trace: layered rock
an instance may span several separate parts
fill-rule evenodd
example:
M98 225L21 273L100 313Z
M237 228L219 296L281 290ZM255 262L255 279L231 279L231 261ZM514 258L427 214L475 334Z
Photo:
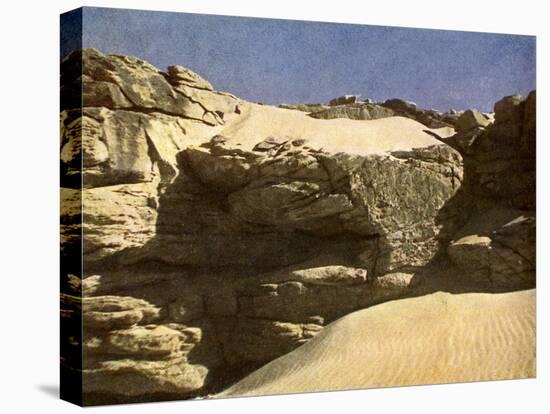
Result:
M327 109L329 109L329 106L324 104L311 104L305 103L307 104L281 104L277 106L281 108L288 109L297 110L309 113L318 112Z
M358 103L356 104L344 104L336 106L332 106L326 109L314 112L310 114L311 117L319 119L330 119L345 118L357 120L369 120L390 117L397 114L391 109L379 105L366 103Z
M208 333L209 326L194 327L172 322L158 324L167 318L161 314L161 309L145 301L129 297L103 296L84 297L83 381L87 398L91 402L109 402L113 394L121 400L131 401L146 395L164 395L177 394L184 396L203 387L208 370L206 363L212 368L216 366L215 352L216 344L207 343L215 337ZM194 359L199 348L205 346L210 348L209 358L197 363Z
M196 120L211 125L223 124L223 119L218 112L229 113L223 110L230 106L233 111L237 103L235 98L228 94L217 93L212 90L211 85L189 70L175 66L170 68L167 74L163 73L149 63L133 57L118 55L105 55L93 49L85 49L81 51L75 51L61 62L62 109L71 109L80 107L80 94L82 86L82 107L105 107L113 109L128 109L146 113L155 112ZM198 95L203 99L197 100Z
M423 279L417 274L448 252L461 267L459 239L472 233L456 233L467 221L475 191L465 191L465 174L460 145L456 150L441 141L439 131L430 129L440 114L420 123L412 116L397 116L406 110L368 103L338 105L322 109L333 114L343 110L351 119L355 110L371 112L360 121L304 112L247 103L227 93L215 91L210 83L189 69L173 65L163 72L138 59L86 50L69 55L62 63L61 159L62 199L61 230L64 259L83 251L82 262L64 266L64 317L74 321L84 319L84 335L68 331L70 350L84 348L84 392L89 403L190 397L205 395L307 342L331 322L354 310L413 294ZM502 227L514 218L487 232L484 246L496 254L528 256L527 263L535 263L527 248L534 244L529 225L515 223ZM516 286L518 271L532 284L532 268L519 268L512 263L504 286ZM534 121L526 115L521 147L530 148ZM457 135L494 128L465 120ZM497 111L496 125L510 120L501 114L516 111L505 107ZM476 251L482 271L496 273L485 265L484 254ZM82 110L78 96L80 83L84 90Z
M309 116L318 119L332 119L345 118L355 120L369 120L385 118L395 116L400 116L412 119L432 129L446 128L450 129L454 128L459 118L463 114L452 110L448 112L443 112L432 109L429 110L418 108L414 102L407 101L400 99L390 99L383 102L376 102L370 99L359 101L358 96L354 95L344 95L330 101L328 105L318 104L299 104L291 105L283 104L278 107L297 110L309 113ZM489 114L482 114L475 112L488 122L492 122ZM463 116L463 121L469 116L471 111L467 111L466 116Z

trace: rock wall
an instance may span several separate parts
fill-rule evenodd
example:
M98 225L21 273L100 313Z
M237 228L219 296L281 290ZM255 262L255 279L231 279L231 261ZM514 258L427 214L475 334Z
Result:
M512 286L532 287L535 283L536 242L536 94L533 90L525 100L517 95L506 97L495 104L494 121L489 122L474 111L466 111L457 122L461 126L456 135L445 141L461 152L465 163L464 189L474 198L470 223L456 234L448 249L449 256L456 265L469 273L482 284L504 288Z
M444 258L450 242L467 221L476 199L475 185L467 187L462 155L414 120L394 116L369 122L315 119L305 113L247 103L230 94L215 91L208 82L188 69L172 65L165 73L138 59L85 49L69 55L62 63L61 155L62 318L77 325L81 316L84 322L83 335L65 329L64 366L82 370L86 404L196 397L218 390L255 369L303 344L334 320L350 312L391 299L415 294L418 285L429 283L417 275ZM502 228L491 246L520 246L516 224ZM529 276L518 278L514 270L509 274L507 287L533 282ZM498 110L494 127L517 119L503 117ZM81 347L85 357L81 369L77 361ZM69 260L83 250L82 262ZM450 258L458 257L453 248L449 247Z
M527 210L531 210L535 208L536 159L535 155L536 145L536 94L533 90L525 100L517 95L506 97L495 104L494 122L488 123L484 120L473 120L446 142L462 153L469 173L468 182L469 189L479 197L500 201L516 208Z

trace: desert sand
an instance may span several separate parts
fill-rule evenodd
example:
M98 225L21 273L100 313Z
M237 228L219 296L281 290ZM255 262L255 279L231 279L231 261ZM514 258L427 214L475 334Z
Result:
M416 298L393 301L347 315L331 324L307 344L269 363L223 392L219 396L242 396L395 386L534 377L536 372L535 303L535 290L500 294L464 294L456 295L440 292Z
M441 144L430 132L444 138L454 134L454 129L450 128L431 129L414 120L399 116L367 121L361 121L346 119L320 120L308 116L302 112L254 104L245 104L241 117L220 133L228 139L227 143L235 145L239 144L242 149L250 150L262 139L270 136L298 138L306 140L306 145L332 153L344 152L359 155L380 154L398 150L402 151L409 149Z

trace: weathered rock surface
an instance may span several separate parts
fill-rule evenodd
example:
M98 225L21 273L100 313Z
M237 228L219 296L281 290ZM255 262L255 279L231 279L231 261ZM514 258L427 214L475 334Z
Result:
M75 324L84 319L84 333L67 328L67 364L76 367L79 346L84 348L84 392L89 403L202 396L297 348L321 332L326 325L348 313L389 300L412 295L428 280L418 274L447 254L459 269L480 275L474 282L489 289L506 289L534 285L534 213L529 210L515 210L481 232L475 220L494 205L494 198L487 205L477 177L497 163L477 161L492 148L502 149L496 134L510 126L529 172L534 155L535 95L522 102L513 97L497 105L494 125L469 115L428 112L402 100L383 104L338 102L329 107L304 106L293 110L243 102L229 93L215 91L210 83L189 69L171 65L165 73L136 58L107 55L89 49L71 54L62 63L61 164L61 226L63 283L62 316ZM447 132L460 117L467 117L457 134L443 142ZM83 249L82 263L68 260ZM524 187L514 195L528 194L533 188ZM81 85L84 107L79 111ZM515 161L506 157L505 168Z
M94 330L114 330L124 328L128 328L138 323L153 322L159 318L160 314L160 309L143 300L130 297L106 296L93 296L89 297L84 297L82 301L83 307L83 319L85 327Z
M379 105L366 103L358 103L353 105L347 104L343 104L336 106L332 106L326 109L314 112L310 114L311 117L319 119L329 119L346 118L356 120L366 120L379 119L393 116L397 114L391 109Z
M455 125L461 115L455 111L446 112L442 112L435 110L426 110L418 108L415 103L398 99L391 99L381 103L377 103L369 99L360 102L355 95L347 95L330 101L329 105L317 104L311 104L279 105L281 108L297 110L309 113L312 118L321 119L332 119L345 118L355 120L369 120L385 118L395 116L401 116L413 119L431 129L444 128L448 128L454 131ZM482 119L490 123L491 119L487 114L482 114ZM480 118L479 122L483 122ZM449 134L445 133L445 137Z
M207 344L208 336L203 339L203 329L172 323L164 325L151 325L135 326L106 332L86 331L83 347L84 362L83 379L87 396L92 401L102 403L114 394L121 400L131 401L135 398L141 398L145 395L161 395L177 394L184 396L203 387L208 370L206 366L192 362L199 346L209 346L215 349L215 344ZM202 359L212 369L215 365L215 360Z
M536 131L536 94L533 90L525 100L517 95L506 97L495 104L494 123L486 125L479 124L467 130L462 129L454 136L444 141L460 151L464 158L466 172L466 186L475 196L507 204L513 207L521 209L535 209L536 184L535 161Z
M83 91L83 107L105 107L113 109L128 109L146 113L155 112L196 120L211 125L223 124L223 120L217 112L226 112L219 108L220 100L209 84L191 71L172 66L168 74L164 74L156 68L148 63L133 57L117 55L105 55L93 49L85 49L81 51L75 51L64 59L61 64L63 101L62 99L62 109L79 108L80 87ZM198 101L191 94L205 89L209 94L201 94L204 100ZM238 100L224 94L222 101L225 105L225 98L234 100L235 106Z
M481 127L487 127L491 121L478 111L476 110L467 110L458 117L455 127L458 132L466 132L474 128Z
M329 106L335 106L339 105L352 104L358 101L358 96L354 95L345 95L333 99L329 101Z
M451 112L445 113L434 110L425 110L417 107L416 103L400 99L389 99L380 105L382 106L391 109L398 115L408 117L414 119L430 128L434 128L451 127L455 125L458 119L459 115Z
M472 276L493 286L511 288L529 288L535 286L536 240L536 228L535 217L524 212L508 210L504 215L500 212L493 209L477 219L486 219L485 230L476 225L479 234L469 234L461 237L451 243L448 248L449 257L459 267L469 272ZM515 218L502 224L502 218L516 215ZM470 231L472 227L471 223L462 233Z
M277 106L281 108L288 109L297 110L309 113L323 111L321 110L329 109L329 105L319 104L309 104L305 103L307 104L281 104Z

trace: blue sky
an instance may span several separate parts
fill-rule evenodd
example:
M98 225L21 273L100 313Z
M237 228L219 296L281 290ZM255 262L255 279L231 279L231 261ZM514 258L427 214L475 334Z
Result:
M525 36L312 22L98 8L85 8L83 15L83 47L95 47L104 53L129 54L148 61L163 70L170 64L179 64L195 71L211 82L217 90L228 91L248 100L272 104L306 102L325 102L342 94L359 94L364 98L382 100L397 97L417 102L421 107L445 110L452 108L461 110L472 107L487 111L492 110L494 102L503 96L518 93L525 95L535 87L535 37Z

